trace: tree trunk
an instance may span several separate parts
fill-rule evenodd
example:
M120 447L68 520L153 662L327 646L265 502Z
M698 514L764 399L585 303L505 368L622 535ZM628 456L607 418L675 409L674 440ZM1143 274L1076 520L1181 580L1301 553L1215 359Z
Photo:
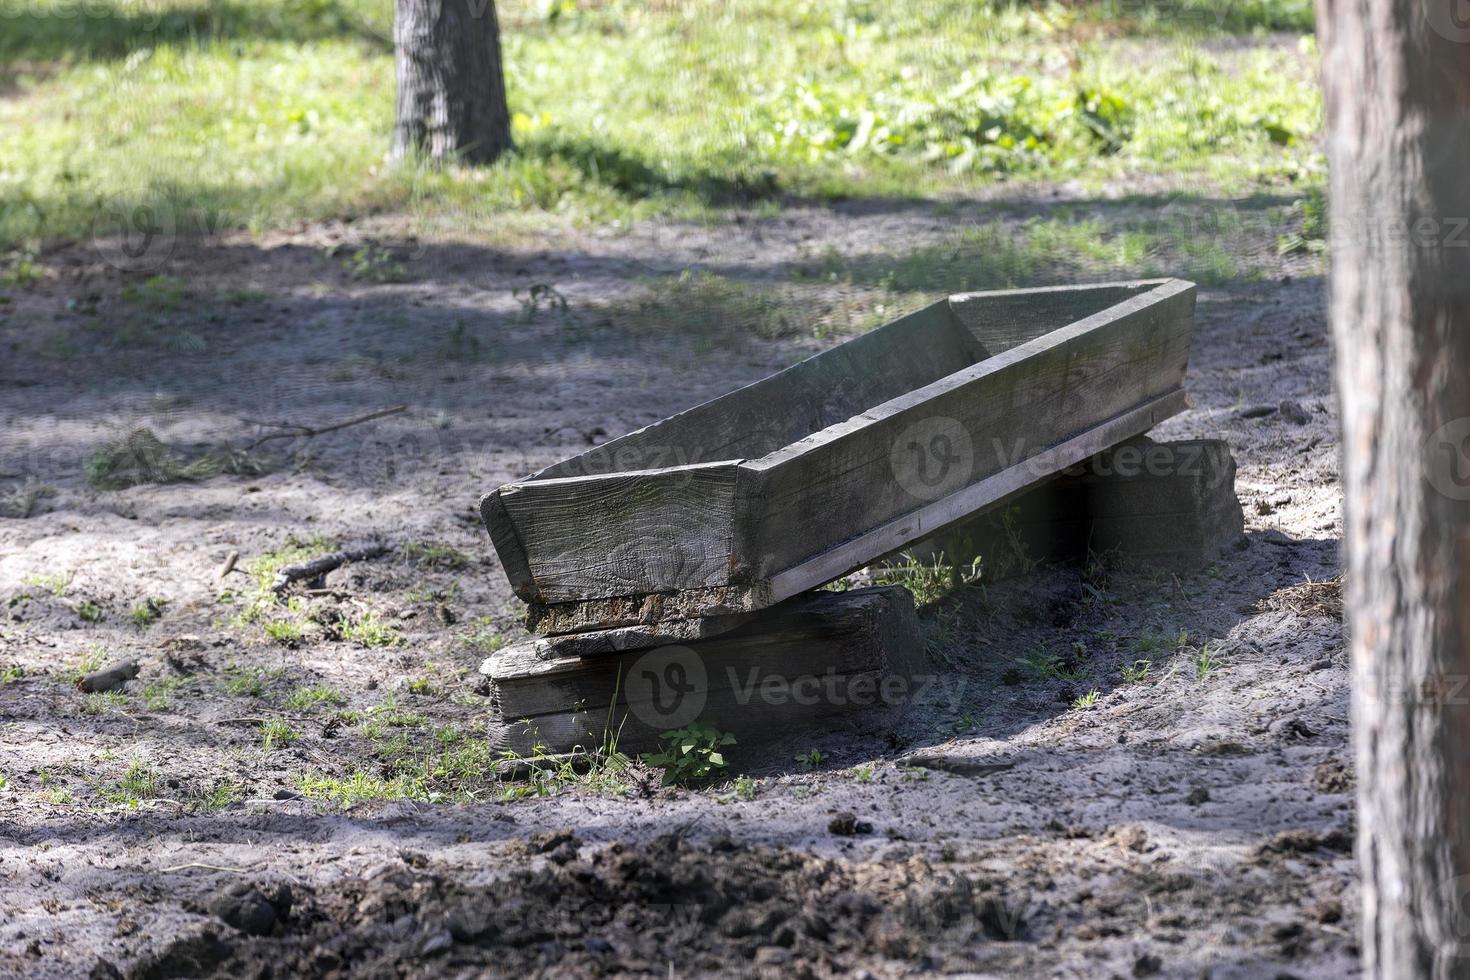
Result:
M1342 414L1349 636L1354 667L1353 706L1359 792L1358 852L1362 878L1363 958L1368 975L1393 978L1470 976L1470 559L1470 183L1470 33L1453 20L1454 0L1318 0L1318 29L1323 62L1331 188L1331 260L1330 304Z
M416 152L438 161L456 157L471 163L489 163L512 145L502 69L498 27L493 0L397 0L395 27L397 97L392 156L396 161Z

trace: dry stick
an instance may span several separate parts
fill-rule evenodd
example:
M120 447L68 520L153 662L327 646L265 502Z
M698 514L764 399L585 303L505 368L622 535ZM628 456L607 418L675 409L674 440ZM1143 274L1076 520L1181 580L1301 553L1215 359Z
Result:
M264 865L258 864L243 868L236 868L193 862L157 869L157 873L164 874L189 869L200 869L226 873L243 874L250 873Z
M361 546L340 550L316 557L304 562L283 567L277 573L270 588L275 594L280 595L293 581L314 579L350 561L361 561L377 557L389 550L388 546L380 542L373 542Z
M403 412L409 408L405 403L389 408L380 410L329 425L317 427L287 422L271 422L243 419L246 423L292 430L264 435L246 447L245 452L250 452L261 444L272 439L304 437L308 438Z

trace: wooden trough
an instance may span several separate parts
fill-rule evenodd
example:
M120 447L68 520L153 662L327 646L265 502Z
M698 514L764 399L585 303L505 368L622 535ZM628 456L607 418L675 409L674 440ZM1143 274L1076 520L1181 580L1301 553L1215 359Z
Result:
M1012 497L1074 464L1146 430L1185 407L1183 383L1191 341L1195 285L1175 278L1118 283L956 295L801 362L777 374L499 488L481 499L482 515L515 593L529 604L528 626L556 635L590 632L583 655L724 633L754 612L832 580Z

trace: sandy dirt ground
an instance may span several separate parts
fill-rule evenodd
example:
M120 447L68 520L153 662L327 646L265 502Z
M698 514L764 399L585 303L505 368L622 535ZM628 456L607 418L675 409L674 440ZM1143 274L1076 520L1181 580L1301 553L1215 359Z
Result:
M309 790L357 774L387 778L420 746L482 744L489 703L475 669L498 635L515 639L518 611L473 506L493 486L769 373L842 338L838 332L747 339L708 305L659 330L642 323L649 284L693 266L748 282L781 282L822 254L867 255L940 243L988 208L852 205L694 227L649 223L623 235L577 233L492 245L367 221L262 237L180 241L151 268L124 274L88 247L43 255L46 279L14 292L0 322L0 484L12 511L0 532L0 975L38 977L653 975L1339 977L1357 972L1346 664L1334 580L1341 529L1335 421L1321 279L1294 267L1200 292L1189 384L1194 407L1154 431L1155 438L1224 437L1237 457L1247 539L1207 567L1179 574L1120 561L1050 568L943 599L922 613L946 652L932 698L887 739L811 739L820 760L770 760L739 787L660 788L655 774L633 771L617 792L568 782L552 794L506 800L503 786L457 774L431 775L432 798L341 803ZM296 542L373 536L397 545L390 555L335 572L301 612L305 633L274 639L241 615L248 577L216 575L231 551L245 563ZM230 444L234 470L201 479L100 491L85 476L98 451L144 426L186 460ZM316 426L403 404L406 411L313 438L276 439L238 453L280 421ZM120 695L81 694L76 673L130 655L142 670ZM267 720L286 722L297 740L262 744ZM553 284L556 296L527 312L534 283Z

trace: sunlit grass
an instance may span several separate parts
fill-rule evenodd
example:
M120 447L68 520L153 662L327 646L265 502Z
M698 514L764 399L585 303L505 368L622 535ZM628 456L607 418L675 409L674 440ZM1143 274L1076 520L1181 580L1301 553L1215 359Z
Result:
M1211 41L1223 32L1305 27L1310 16L1296 0L1262 0L1234 5L1008 6L946 0L705 3L501 3L507 75L519 151L480 171L386 166L394 87L387 0L255 0L209 5L172 0L99 0L86 4L37 0L0 37L0 77L15 88L0 103L0 245L83 238L146 205L170 233L184 235L238 227L259 230L305 219L405 209L431 219L453 214L458 228L503 228L507 214L535 221L627 221L655 212L697 217L728 203L801 197L942 195L1006 179L1076 179L1098 189L1121 177L1147 173L1197 178L1235 188L1320 180L1315 55L1309 36L1262 36L1226 46Z

